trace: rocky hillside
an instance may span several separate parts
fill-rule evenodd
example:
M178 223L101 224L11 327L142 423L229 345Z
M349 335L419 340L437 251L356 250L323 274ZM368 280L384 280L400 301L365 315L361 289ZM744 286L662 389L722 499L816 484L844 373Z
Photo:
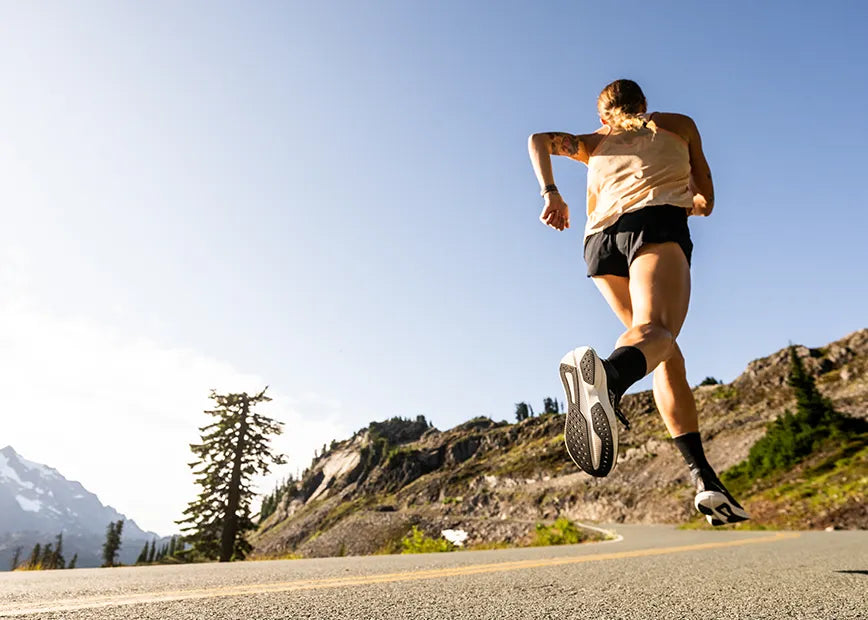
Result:
M435 535L443 529L463 529L469 533L468 546L526 542L536 522L564 516L574 520L604 522L683 522L694 517L685 467L670 442L648 391L625 397L622 406L633 427L622 433L619 464L609 477L597 480L579 471L567 456L562 442L563 415L549 414L512 424L479 418L444 432L416 422L396 420L372 425L318 457L253 536L254 557L319 556L389 552L413 524ZM751 446L764 433L767 423L795 404L787 383L788 354L786 349L750 363L745 372L730 384L697 387L695 391L709 460L721 471L745 459ZM863 418L868 417L868 328L819 349L796 348L819 387L841 413ZM789 525L816 527L834 526L839 515L846 515L848 527L868 527L864 506L868 474L864 450L858 455L849 454L842 480L848 481L847 496L822 499L822 490L812 489L821 496L801 522ZM761 506L768 521L773 523L774 503L765 494Z

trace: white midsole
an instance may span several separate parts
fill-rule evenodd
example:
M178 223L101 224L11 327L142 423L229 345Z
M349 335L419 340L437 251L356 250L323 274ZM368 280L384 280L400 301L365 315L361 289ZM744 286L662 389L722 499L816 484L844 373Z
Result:
M726 506L731 513L742 520L751 518L745 510L734 504L722 493L718 491L704 491L697 494L695 498L694 505L698 511L701 505L711 510L718 519L726 523L731 522L730 516L719 510L721 506Z
M569 381L573 394L573 399L579 403L579 409L587 421L590 431L592 464L595 469L599 467L602 449L602 440L594 430L591 409L597 402L601 405L607 417L613 444L613 469L617 461L618 451L618 434L617 419L612 405L609 400L606 376L600 357L590 347L584 346L571 351L564 356L560 362L576 368L579 379L578 386L574 386ZM583 357L588 350L593 351L594 363L594 384L585 383L580 364Z

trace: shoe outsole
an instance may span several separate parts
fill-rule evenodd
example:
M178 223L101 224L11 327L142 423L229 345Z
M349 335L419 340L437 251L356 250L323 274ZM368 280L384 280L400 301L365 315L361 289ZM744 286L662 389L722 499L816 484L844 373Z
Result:
M609 400L605 373L600 359L590 347L582 347L565 355L560 364L560 374L566 396L567 406L564 435L567 452L578 467L592 476L604 477L610 473L617 461L618 433L613 407ZM599 458L593 459L594 443L599 443Z
M704 491L697 494L694 503L697 510L706 516L707 521L714 526L736 523L748 520L750 516L743 508L729 499L725 494L718 491Z

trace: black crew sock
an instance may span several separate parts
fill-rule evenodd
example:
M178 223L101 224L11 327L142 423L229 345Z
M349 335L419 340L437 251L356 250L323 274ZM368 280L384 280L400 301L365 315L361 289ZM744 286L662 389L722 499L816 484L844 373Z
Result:
M601 360L606 370L608 387L620 398L629 387L644 377L647 373L647 362L645 356L638 348L630 346L618 347L607 359Z
M707 460L704 451L701 439L699 432L691 432L673 438L673 441L680 451L685 461L690 469L699 471L704 470L713 470Z
M673 438L673 441L680 451L690 470L691 480L698 491L712 490L721 492L736 506L742 507L732 496L720 480L714 470L708 462L705 455L699 432L691 432Z

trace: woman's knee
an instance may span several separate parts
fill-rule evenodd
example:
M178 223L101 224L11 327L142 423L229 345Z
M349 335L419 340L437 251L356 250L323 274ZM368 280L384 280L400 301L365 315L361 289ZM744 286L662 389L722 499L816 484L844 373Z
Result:
M662 357L667 360L673 352L677 348L674 335L666 326L659 322L650 321L646 322L634 323L631 330L638 339L643 340L653 340L663 353Z
M634 322L631 328L644 338L651 338L665 340L669 341L670 346L675 346L675 339L671 332L662 322L654 321L648 321L646 322Z

